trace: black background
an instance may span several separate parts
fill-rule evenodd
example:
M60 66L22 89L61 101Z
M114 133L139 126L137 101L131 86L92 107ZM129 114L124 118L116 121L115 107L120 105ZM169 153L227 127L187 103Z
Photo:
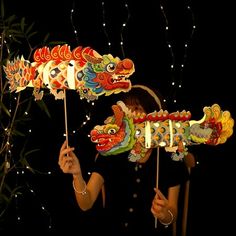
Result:
M194 119L199 119L203 116L202 107L218 103L223 110L229 110L234 118L235 114L234 68L235 56L234 24L235 20L232 4L213 1L162 1L169 24L169 34L165 36L165 24L159 1L148 0L144 1L126 1L131 16L123 33L125 56L134 61L136 70L131 80L133 84L142 83L152 85L162 93L169 101L169 109L190 110ZM47 228L51 219L52 232L80 230L86 229L88 216L96 214L93 210L85 214L80 211L75 203L70 177L61 173L57 165L57 160L60 146L64 139L64 114L63 101L57 101L52 97L46 97L45 101L51 111L52 119L47 118L37 107L33 112L33 131L30 140L30 145L40 148L40 154L35 156L32 161L32 166L43 173L51 170L52 175L26 173L19 181L29 184L30 188L34 188L34 194L26 190L19 202L13 206L7 225L8 233L13 227L16 232L37 231L47 232ZM106 29L112 46L108 48L108 39L104 33L102 25L103 19L102 5L100 0L74 1L68 0L64 2L52 1L9 1L4 4L9 15L25 16L27 22L34 22L39 35L44 35L49 31L51 40L64 41L73 48L79 45L84 46L90 46L102 55L110 52L113 56L124 57L120 45L122 23L126 22L127 12L125 6L125 1L104 1ZM225 144L217 146L206 146L196 147L191 149L195 155L197 164L191 171L191 176L188 229L189 235L199 235L231 232L234 223L231 214L234 214L234 195L233 190L235 174L235 158L234 154L235 134ZM79 100L78 96L72 91L68 91L68 123L70 131L79 128L87 111L91 109L91 104ZM94 157L86 155L85 145L90 146L87 134L92 124L97 122L94 114L90 124L81 128L76 134L70 135L70 141L80 153L80 158L86 174ZM186 55L185 67L181 75L178 68L176 73L170 74L170 63L173 58L167 46L167 39L171 42L176 63L180 65ZM169 94L172 75L178 80L180 76L183 80L182 89L177 89L177 104L173 103ZM193 22L189 12L185 10L188 3L191 8L194 18L196 29L189 42L187 54L184 53L184 43L189 39ZM73 23L78 32L78 42L76 40L70 15L74 3ZM108 101L109 97L100 97L99 103L104 104ZM22 221L16 223L17 214L22 214ZM41 209L42 204L47 210ZM96 208L100 207L99 201Z

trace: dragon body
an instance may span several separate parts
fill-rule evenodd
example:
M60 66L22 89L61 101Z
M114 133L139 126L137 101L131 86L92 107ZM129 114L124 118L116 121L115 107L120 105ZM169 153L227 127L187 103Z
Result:
M191 120L191 113L188 111L169 113L165 110L155 111L149 114L131 112L125 105L123 102L120 101L112 107L114 115L109 117L105 120L104 125L98 125L93 128L90 133L91 141L96 143L96 149L100 154L105 156L118 154L130 150L129 157L130 161L136 161L143 157L149 148L164 147L168 151L172 152L174 158L179 159L183 157L187 152L187 146L198 144L218 145L226 142L227 139L232 135L233 131L234 122L229 111L222 111L219 105L215 104L210 107L204 107L204 116L200 121Z
M29 87L34 87L33 93L36 100L42 99L43 95L43 91L42 88L48 88L55 97L57 99L64 99L64 89L72 89L77 90L81 98L85 98L89 101L95 100L99 96L103 94L107 96L113 93L118 93L122 91L129 91L131 87L131 83L129 77L134 71L134 65L131 59L126 58L121 60L117 57L114 58L110 53L102 56L90 47L86 47L84 48L80 46L71 51L69 46L65 44L66 45L58 45L51 49L51 50L47 47L40 48L35 51L33 56L34 60L32 63L23 57L14 59L13 61L8 61L4 69L6 76L9 81L11 92L15 91L17 92Z

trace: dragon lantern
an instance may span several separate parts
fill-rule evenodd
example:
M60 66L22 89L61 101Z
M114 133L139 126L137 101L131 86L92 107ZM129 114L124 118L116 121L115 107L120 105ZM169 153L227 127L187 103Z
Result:
M131 161L135 161L143 157L149 148L163 147L168 151L172 152L174 158L181 159L187 152L187 146L191 145L200 144L216 145L225 143L228 138L232 135L233 131L234 122L229 111L222 111L219 105L215 104L210 107L203 107L204 116L200 121L191 120L191 113L188 111L170 113L165 110L155 111L149 114L132 112L128 109L122 101L118 101L112 108L114 115L107 118L102 126L96 125L90 133L91 141L96 144L96 149L100 154L105 156L118 154L130 150L129 159Z
M134 71L134 65L132 60L126 58L122 60L109 54L102 56L90 47L86 47L84 48L80 46L71 51L69 46L67 44L63 45L58 45L50 50L48 47L39 48L34 53L34 63L24 59L24 57L18 57L12 61L8 61L4 69L6 76L9 81L11 92L15 91L17 92L29 87L34 87L33 94L36 100L42 99L43 95L43 91L42 88L48 88L55 97L57 99L64 99L64 89L73 89L77 91L81 98L85 98L89 101L95 100L99 96L103 94L107 96L113 93L118 93L122 91L129 91L131 84L129 77Z

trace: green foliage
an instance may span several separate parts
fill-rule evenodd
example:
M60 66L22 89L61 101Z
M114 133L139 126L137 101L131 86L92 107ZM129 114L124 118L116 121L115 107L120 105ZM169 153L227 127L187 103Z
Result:
M0 95L0 222L2 221L11 202L15 195L20 193L21 187L16 184L13 177L19 169L26 169L34 173L38 172L33 168L31 167L29 159L33 158L38 149L32 149L32 147L28 147L27 144L29 134L27 128L31 121L31 117L28 115L30 110L32 109L32 104L38 104L39 109L43 110L50 118L50 113L46 105L43 101L35 102L32 93L27 93L27 91L15 93L14 94L9 91L8 81L4 74L3 66L4 66L7 60L11 60L20 55L26 55L29 60L32 56L34 49L47 45L52 45L57 43L55 42L48 42L49 34L46 35L40 38L38 33L34 28L34 23L28 24L26 18L19 19L14 15L6 16L4 6L4 0L1 1L0 30ZM40 39L40 43L36 41Z

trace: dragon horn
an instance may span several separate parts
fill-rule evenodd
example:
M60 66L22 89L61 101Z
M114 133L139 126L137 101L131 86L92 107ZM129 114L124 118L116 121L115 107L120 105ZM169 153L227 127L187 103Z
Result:
M113 104L112 109L114 113L115 120L115 124L120 127L121 127L122 121L124 116L124 112L123 112L121 107L118 105L114 105Z
M190 127L194 124L199 124L203 123L206 119L206 114L204 114L204 116L199 120L191 120L189 121Z

